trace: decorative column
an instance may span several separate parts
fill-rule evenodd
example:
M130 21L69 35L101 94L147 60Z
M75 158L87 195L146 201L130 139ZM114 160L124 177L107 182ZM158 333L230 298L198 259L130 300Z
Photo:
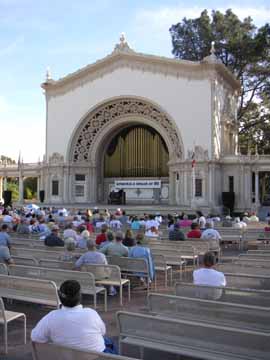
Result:
M40 192L40 178L38 175L37 180L37 200L40 201L40 194L39 196Z
M255 173L255 203L257 207L260 206L259 197L259 173L257 170Z
M7 189L7 178L5 175L3 185L3 191L6 191Z
M3 193L3 177L0 177L0 201L2 201Z
M19 178L19 202L22 203L24 202L24 191L23 180L23 176L20 175Z

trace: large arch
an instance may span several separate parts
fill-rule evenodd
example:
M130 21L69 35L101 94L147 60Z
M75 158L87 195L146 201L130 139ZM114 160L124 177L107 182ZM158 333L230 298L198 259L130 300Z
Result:
M99 146L101 140L115 128L118 127L120 121L128 122L136 119L146 123L160 133L168 148L170 156L170 160L182 159L184 154L183 143L179 132L172 118L162 109L157 105L145 99L136 97L122 97L109 100L97 106L84 116L79 123L78 127L74 131L68 151L68 157L71 162L88 162L95 163Z
M111 139L122 129L134 125L146 125L153 128L157 132L158 132L164 141L167 147L169 155L169 165L180 159L183 159L184 153L183 143L180 134L174 121L168 114L157 105L145 99L132 97L113 98L101 104L100 104L90 111L80 122L72 136L67 156L70 163L77 167L81 165L86 166L87 163L90 169L90 180L91 184L89 188L93 194L99 194L103 192L99 187L103 180L103 168L104 152ZM88 198L93 201L102 201L102 196ZM170 187L173 182L170 173L169 177Z

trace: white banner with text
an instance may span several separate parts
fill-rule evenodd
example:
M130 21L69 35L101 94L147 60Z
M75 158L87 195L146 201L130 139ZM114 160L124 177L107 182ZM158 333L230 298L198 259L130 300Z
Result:
M161 180L115 180L114 186L119 189L138 188L161 188Z

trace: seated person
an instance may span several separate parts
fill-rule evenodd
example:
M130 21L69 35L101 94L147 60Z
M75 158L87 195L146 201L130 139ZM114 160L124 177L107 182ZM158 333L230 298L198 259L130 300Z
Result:
M151 237L155 238L159 237L158 227L157 229L155 226L151 226L151 228L146 231L145 234L146 237Z
M193 283L196 285L221 286L226 286L226 279L223 273L215 270L213 267L215 264L215 258L213 254L211 252L207 252L206 254L205 252L203 259L203 263L204 267L193 271Z
M81 267L85 264L102 264L106 265L108 264L105 255L100 252L99 253L96 249L96 245L94 241L90 239L88 239L87 244L88 251L85 253L76 261L75 266L76 268L80 268Z
M124 237L123 238L123 234L121 231L117 231L115 236L115 240L113 241L109 244L101 248L100 251L107 256L114 256L127 257L129 252L128 247L124 246L122 242Z
M219 245L221 238L221 236L217 230L213 229L213 222L207 222L206 224L206 228L203 232L201 236L201 239L206 240L208 240L209 244L209 250L215 251L218 247L219 249Z
M71 237L74 238L75 241L77 241L77 232L73 229L73 225L72 223L68 223L66 226L65 231L64 229L63 235L64 239L67 238Z
M199 224L197 223L192 223L191 226L191 232L190 230L187 234L187 238L200 238L201 236L201 231L199 227Z
M101 228L101 233L96 236L96 243L98 246L102 244L101 243L106 241L107 239L107 230L108 228L106 224L104 224Z
M250 217L249 220L251 222L259 222L259 218L257 217L255 212L253 212Z
M9 248L6 246L0 245L0 263L4 263L8 265L13 264L14 264L14 261L12 260Z
M60 286L59 297L62 304L61 308L50 312L41 319L32 331L31 336L31 340L40 343L53 343L81 350L111 353L116 353L112 346L108 347L106 346L107 340L104 336L106 332L105 324L104 323L96 311L90 308L83 308L81 304L81 288L79 283L75 280L67 280Z
M185 239L185 234L182 232L178 223L177 222L174 226L174 229L169 231L169 240L176 241L184 241Z
M111 219L109 223L109 227L114 230L120 230L122 226L122 224L118 219L117 220L115 215L111 215Z
M45 237L44 244L47 246L64 246L64 242L59 236L59 227L56 225L55 225L52 227L51 234Z
M81 249L86 249L87 247L87 240L89 239L90 235L89 231L85 229L86 230L84 230L78 235L77 242L76 246Z
M135 240L133 236L132 231L129 229L127 229L125 235L125 237L123 241L123 245L128 246L126 247L131 247L135 245Z
M106 246L112 242L113 242L114 238L114 233L110 231L109 231L105 234L107 234L107 238L106 241L102 242L99 247L99 249L100 249L105 246Z
M71 237L66 239L65 240L65 252L59 256L59 260L62 261L72 262L78 259L78 257L72 254L74 253L71 252L74 252L76 247L76 244L75 240Z
M148 264L149 271L150 281L154 281L153 280L155 276L155 271L154 262L152 256L151 251L148 247L142 246L142 244L139 239L138 237L136 246L132 247L129 252L129 257L134 258L144 258L147 260ZM145 282L143 278L140 279L144 282L145 285Z

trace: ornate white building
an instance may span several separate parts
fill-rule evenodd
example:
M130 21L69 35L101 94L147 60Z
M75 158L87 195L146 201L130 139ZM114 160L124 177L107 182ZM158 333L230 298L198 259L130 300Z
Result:
M240 86L238 82L222 63L216 58L213 45L210 55L200 62L185 61L137 53L131 49L122 35L120 40L111 54L100 60L58 80L53 80L48 72L42 87L45 91L46 105L46 153L43 162L34 166L38 178L39 190L44 190L46 203L55 204L85 204L107 203L108 193L116 186L126 190L127 204L165 204L177 206L184 209L195 208L218 209L222 204L222 192L235 192L235 208L239 210L250 209L254 204L259 205L260 200L259 171L269 171L270 159L259 155L245 157L238 154L238 142L237 103ZM9 169L2 166L0 172L1 176L10 176ZM27 175L27 169L20 167L18 175L21 179Z

